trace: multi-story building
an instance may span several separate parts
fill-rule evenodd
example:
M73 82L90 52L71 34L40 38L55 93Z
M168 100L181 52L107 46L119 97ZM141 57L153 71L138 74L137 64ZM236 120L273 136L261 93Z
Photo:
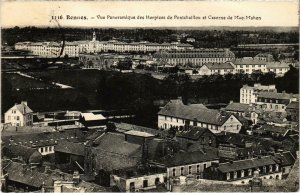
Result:
M85 41L63 42L59 43L55 42L20 42L15 44L15 50L27 50L32 52L32 54L37 55L43 57L55 57L68 55L70 57L78 57L79 53L83 53L83 52L87 53L106 52L110 51L119 52L133 52L131 51L140 52L153 52L161 50L172 50L170 49L180 50L193 49L193 46L189 44L182 44L177 42L169 43L164 43L160 44L156 43L151 43L146 41L142 42L133 42L129 43L125 42L120 42L115 40L105 41L97 41L95 32L94 31L92 41Z
M297 101L299 100L299 96L296 94L291 94L283 92L284 93L270 92L259 92L257 98L257 103L256 101L257 107L258 107L265 110L266 111L285 112L286 110L287 105L293 101Z
M16 104L4 113L4 123L9 124L10 124L13 126L29 126L33 124L33 111L27 106L27 102L23 101L19 104Z
M266 64L266 68L268 72L273 72L278 76L282 76L288 71L289 71L290 68L288 64L284 62L267 62Z
M238 58L233 62L234 66L235 64L236 72L241 73L243 73L250 74L256 71L260 71L264 73L268 72L267 71L266 65L266 61L255 58L249 57L246 57L242 58Z
M83 64L84 66L84 68L103 69L108 69L118 61L118 57L116 55L112 54L80 54L79 57L79 62Z
M224 75L229 73L233 74L235 73L235 69L231 62L226 62L224 63L207 63L202 65L199 70L199 75L211 75L215 74Z
M158 61L164 61L172 65L184 65L201 66L202 64L211 63L223 63L228 61L232 61L235 57L234 53L232 52L228 49L191 49L193 50L188 49L182 50L184 49L178 49L176 50L168 50L170 51L165 50L155 53L153 57Z
M240 90L240 103L249 104L258 102L257 101L257 97L258 93L264 91L273 92L277 92L277 88L276 90L275 85L268 85L254 84L254 86L243 85L243 86Z
M71 57L78 57L79 53L79 48L77 43L71 42L60 42L62 43L54 42L20 42L15 44L15 49L18 50L25 50L29 51L34 55L36 55L42 57L50 57L48 58L57 57L62 57L66 56Z
M260 60L268 62L270 62L274 61L274 58L272 54L266 53L261 53L257 54L254 58L254 60Z
M226 131L235 133L239 133L241 128L242 124L236 117L236 116L230 113L217 111L219 110L208 109L199 105L184 105L182 101L178 99L179 100L172 100L158 112L158 128L164 129L168 129L173 127L178 128L185 125L196 126L200 127L207 128L214 133L219 133L223 131Z
M278 180L282 179L283 171L283 167L289 166L293 165L295 161L293 157L284 154L280 156L265 156L256 158L234 161L223 163L213 163L211 167L207 168L205 171L205 178L213 180L224 181L231 182L237 184L248 184L256 174L258 178L265 179L274 179Z

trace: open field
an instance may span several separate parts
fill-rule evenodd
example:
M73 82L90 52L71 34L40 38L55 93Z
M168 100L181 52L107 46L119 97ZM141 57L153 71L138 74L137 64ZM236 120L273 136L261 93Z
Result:
M2 73L2 78L5 79L10 82L13 90L24 90L22 89L31 90L36 90L57 88L59 87L52 84L37 80L25 77L15 73Z

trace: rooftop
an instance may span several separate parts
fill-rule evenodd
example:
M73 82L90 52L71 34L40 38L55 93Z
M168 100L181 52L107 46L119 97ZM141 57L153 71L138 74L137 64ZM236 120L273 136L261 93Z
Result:
M158 112L158 115L162 115L169 116L177 118L181 118L210 124L217 125L221 125L228 119L231 114L230 113L226 113L224 112L223 114L217 110L202 108L200 108L193 106L184 105L181 100L172 100Z
M179 137L195 140L198 140L204 133L209 132L211 133L212 132L208 129L207 128L195 127L190 126L185 128L181 131L180 131L176 134L178 138Z
M146 132L139 131L133 130L131 130L124 133L124 134L137 136L144 137L152 137L155 136L151 134Z
M246 104L233 102L231 103L230 103L223 109L229 111L234 111L243 112L248 111L249 107L250 107L249 104Z

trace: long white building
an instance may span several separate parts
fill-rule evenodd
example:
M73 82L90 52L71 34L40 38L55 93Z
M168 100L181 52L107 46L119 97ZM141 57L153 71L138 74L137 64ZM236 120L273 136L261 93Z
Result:
M260 92L264 91L269 92L277 92L277 90L275 87L275 85L268 85L254 84L254 86L243 85L243 86L240 90L240 103L247 104L252 104L257 102L257 97L259 93Z
M55 57L68 55L70 57L78 57L80 53L92 53L113 51L116 52L130 52L134 51L139 52L153 52L161 50L180 50L193 49L193 46L189 44L182 44L177 42L171 43L164 43L162 44L146 42L147 41L141 42L134 42L130 43L124 42L120 42L115 40L105 41L97 41L95 33L93 33L93 39L90 41L78 41L61 43L53 42L20 42L15 44L15 50L29 50L32 54L37 55L43 57Z
M215 48L217 49L188 49L166 50L162 50L156 53L155 53L153 57L158 61L164 61L172 65L186 65L201 66L202 64L211 63L222 63L234 60L235 56L233 52L232 52L228 49L219 49Z

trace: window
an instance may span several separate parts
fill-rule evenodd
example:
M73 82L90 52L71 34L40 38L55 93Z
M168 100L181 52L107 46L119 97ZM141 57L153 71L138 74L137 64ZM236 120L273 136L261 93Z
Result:
M248 169L248 175L251 176L252 174L252 169Z
M189 166L189 174L193 173L192 172L192 166Z
M197 165L197 173L200 172L200 165Z
M226 130L226 126L224 126L224 130Z
M44 150L44 149L42 147L40 150L42 154Z
M20 118L21 117L17 116L17 120L20 120Z
M206 169L206 164L205 165L204 163L203 168Z
M272 172L273 168L271 164L269 167L269 172Z
M173 168L172 175L175 176L176 176L176 170L177 169Z
M234 174L234 178L237 178L237 172L235 170Z
M181 167L181 173L179 174L184 175L184 167Z
M227 180L230 180L230 173L228 171L227 176Z
M244 170L241 170L241 176L243 179L244 175Z
M143 183L143 187L148 187L148 180L144 180Z

